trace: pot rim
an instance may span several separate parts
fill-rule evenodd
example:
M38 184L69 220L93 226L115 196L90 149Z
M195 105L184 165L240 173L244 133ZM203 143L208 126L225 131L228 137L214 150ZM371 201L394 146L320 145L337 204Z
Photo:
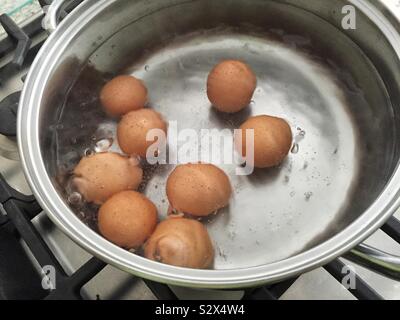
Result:
M199 270L176 267L152 261L129 252L113 244L82 223L57 192L48 175L39 149L39 111L43 93L54 66L61 54L86 22L94 19L96 15L117 0L90 0L84 2L69 15L46 41L37 56L26 79L19 106L17 128L19 150L25 175L36 198L51 220L74 241L89 252L110 264L141 277L165 283L194 287L215 288L234 288L256 286L269 282L276 282L310 270L327 263L355 247L385 223L400 205L400 171L398 167L383 191L370 207L354 222L333 237L319 245L295 256L279 261L264 265L247 268L223 270ZM400 58L400 36L388 20L375 5L363 0L349 0L349 3L355 6L371 19L387 37L396 53Z

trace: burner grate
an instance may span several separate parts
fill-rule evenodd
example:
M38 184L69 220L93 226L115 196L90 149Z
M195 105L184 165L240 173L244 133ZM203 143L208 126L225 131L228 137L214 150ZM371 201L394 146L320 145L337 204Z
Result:
M362 300L383 300L383 297L382 297L364 281L357 275L355 275L355 289L350 288L348 289L357 299ZM346 264L337 259L323 267L338 281L341 282L343 278L343 274L342 271Z
M14 53L14 58L12 64L19 68L23 65L24 61L32 42L30 38L25 31L16 24L7 14L0 15L0 22L3 27L11 39L16 43L16 47Z
M54 255L30 220L42 211L33 197L27 197L14 190L7 185L2 175L0 175L0 198L4 211L8 214L4 217L11 222L17 233L25 242L40 266L42 267L52 265L55 269L56 289L48 293L40 292L39 296L30 298L39 298L47 296L48 299L80 299L80 288L89 281L107 265L94 257L90 260L71 276L67 276L57 259ZM13 247L18 249L17 252L18 256L12 252L8 252L7 258L12 257L19 262L14 265L30 265L23 261L24 257L19 254L20 249L20 245L16 240ZM2 283L6 285L2 290L5 294L5 298L9 298L9 292L15 293L14 283L11 284L12 288L7 287L7 283ZM2 279L6 279L11 275L12 277L15 273L13 267L8 270L3 270ZM34 287L42 282L33 277ZM26 288L31 286L24 286L21 288L21 295ZM28 272L32 275L32 269Z
M396 242L400 243L400 221L395 218L391 218L381 229L389 236L395 240Z

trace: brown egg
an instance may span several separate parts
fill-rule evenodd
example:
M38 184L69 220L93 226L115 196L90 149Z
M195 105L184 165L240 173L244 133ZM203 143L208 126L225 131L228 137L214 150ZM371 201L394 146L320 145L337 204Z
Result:
M141 80L135 78L134 76L122 75L114 78L103 87L100 94L100 100L107 113L112 116L119 116L138 109L143 108L147 101L147 89Z
M257 85L257 80L255 75L248 65L240 61L234 60L227 60L217 64L208 76L207 87L207 94L209 99L215 108L222 112L233 113L240 111L249 105Z
M203 269L211 267L214 256L214 252L212 244L206 228L199 221L183 218L170 218L160 223L145 245L145 257L160 262L171 265L182 267Z
M147 133L152 129L161 129L166 135L167 129L167 125L159 113L151 109L140 109L140 110L129 112L123 117L118 125L117 132L119 145L123 152L130 155L138 155L145 158L147 150L155 141L146 141Z
M254 165L258 168L264 168L277 166L282 162L289 153L292 143L292 134L291 129L287 122L283 119L270 116L262 115L249 118L246 122L241 125L242 144L240 147L240 139L235 139L235 146L239 153L245 158L247 154L246 145L246 129L254 129Z
M134 249L140 247L147 239L151 235L155 228L157 223L157 210L154 204L142 194L134 191L123 191L114 195L105 202L100 208L98 215L98 225L100 233L107 239L117 245L127 249Z
M228 205L232 190L229 179L223 170L211 164L196 163L198 164L190 164L180 165L175 168L168 178L166 189L167 196L172 207L179 212L183 212L195 216L206 216Z
M124 190L133 190L138 188L142 180L143 173L136 159L124 157L116 153L107 152L105 153L100 153L82 158L74 170L74 177L73 182L86 201L101 204L105 202L108 198L114 194Z

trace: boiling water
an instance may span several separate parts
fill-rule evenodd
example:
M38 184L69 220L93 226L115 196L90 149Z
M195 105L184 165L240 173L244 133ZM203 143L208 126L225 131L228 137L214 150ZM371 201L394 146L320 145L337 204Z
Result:
M356 215L368 205L356 200L368 193L368 189L359 190L358 186L363 183L359 173L363 165L360 157L374 156L365 152L362 136L370 135L379 128L364 128L357 117L361 110L371 110L359 83L347 69L319 52L317 45L307 38L274 30L268 35L245 35L220 29L183 36L134 62L120 73L130 73L144 80L149 90L150 99L149 106L162 113L166 120L177 120L179 129L236 128L250 115L267 114L285 118L292 127L294 143L290 154L280 167L266 170L257 170L249 177L235 175L236 164L219 164L230 177L234 192L230 205L204 221L212 237L216 251L215 268L245 267L273 262L303 251L321 237L327 238L341 227L340 221L343 215ZM71 91L59 120L63 127L55 126L54 133L59 171L57 179L69 204L83 221L96 230L97 206L85 203L71 183L72 170L82 157L91 153L110 151L120 152L115 132L117 121L106 116L101 107L98 97L100 89L111 76L106 67L111 48L119 50L110 38L92 57ZM206 94L206 81L208 73L216 63L224 59L240 59L249 63L257 75L258 83L250 108L233 115L220 114L211 107ZM143 163L145 178L140 188L157 206L161 220L169 210L165 190L165 182L174 165L149 166ZM369 73L379 79L369 62L350 41L346 48ZM377 81L374 85L385 96L381 83Z

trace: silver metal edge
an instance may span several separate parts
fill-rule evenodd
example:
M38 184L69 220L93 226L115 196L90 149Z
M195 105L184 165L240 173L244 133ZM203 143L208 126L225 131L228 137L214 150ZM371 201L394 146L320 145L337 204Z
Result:
M302 273L326 263L352 249L375 231L393 214L400 204L398 187L400 183L400 173L397 169L384 191L367 211L351 225L328 241L308 251L284 260L263 266L233 270L195 270L164 265L130 253L112 244L83 224L62 200L54 188L46 172L39 149L38 110L35 106L40 105L42 92L57 57L77 33L86 19L92 19L102 10L117 0L88 0L81 4L72 14L67 17L49 38L39 53L30 71L21 97L18 120L19 149L25 174L34 193L43 208L58 227L85 249L109 263L139 276L165 283L196 287L219 288L234 288L260 285L267 282L275 282ZM394 49L400 57L400 37L384 16L371 4L359 0L348 0L374 21L386 34Z

